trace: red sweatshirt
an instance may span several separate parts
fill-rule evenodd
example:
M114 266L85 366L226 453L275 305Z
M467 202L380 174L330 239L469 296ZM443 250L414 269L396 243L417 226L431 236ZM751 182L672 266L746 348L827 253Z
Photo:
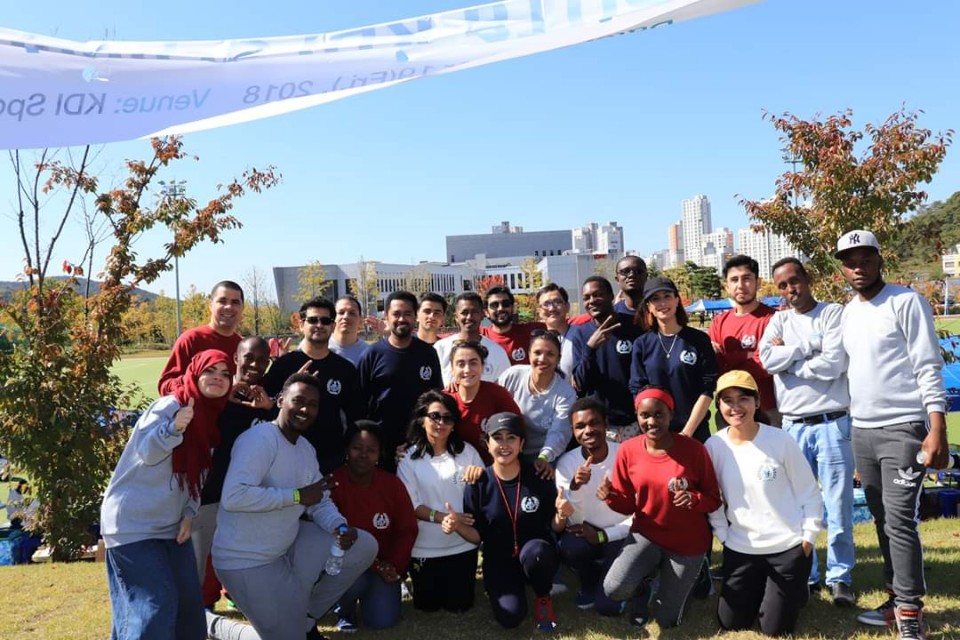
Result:
M479 391L472 402L468 403L464 402L458 393L445 390L445 394L452 396L456 401L462 418L456 427L457 432L464 441L472 445L480 454L486 465L492 464L493 461L487 450L487 446L482 442L482 422L493 414L501 412L509 412L522 416L521 411L510 392L498 384L481 380Z
M418 532L418 524L412 503L404 485L397 477L380 469L376 469L372 483L366 486L354 484L350 480L346 467L341 467L330 475L338 484L331 493L331 498L350 526L366 531L376 538L379 548L377 559L392 564L401 575L406 571Z
M674 434L674 443L666 455L654 456L646 450L645 436L639 435L620 444L611 478L612 491L606 502L614 510L620 513L634 515L631 530L640 534L666 550L683 555L704 554L710 548L712 535L706 516L721 506L720 491L712 463L705 447L697 441L679 434ZM671 480L684 479L693 499L692 509L673 506L673 495L670 490Z
M776 409L776 401L771 373L766 371L759 359L759 346L762 335L775 310L761 303L753 312L739 316L732 310L724 312L712 320L708 333L711 341L720 345L720 351L716 353L718 367L721 374L731 370L745 370L753 376L759 386L761 409Z
M529 350L531 339L531 332L545 329L546 325L539 322L530 322L526 323L513 323L507 333L498 333L493 326L482 326L480 330L481 335L485 336L497 343L505 350L511 365L522 364L529 364Z
M193 356L201 351L209 349L219 349L228 355L231 377L235 372L234 356L240 343L244 337L237 332L228 337L218 333L208 325L203 325L186 331L179 336L174 345L170 356L162 372L158 385L160 395L169 395L170 390L165 387L167 382L182 375L186 370Z

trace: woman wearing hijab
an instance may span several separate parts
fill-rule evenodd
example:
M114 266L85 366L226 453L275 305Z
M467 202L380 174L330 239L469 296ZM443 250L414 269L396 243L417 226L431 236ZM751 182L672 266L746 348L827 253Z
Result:
M224 352L210 349L194 355L185 373L172 384L173 393L155 400L137 421L104 495L101 511L101 532L105 541L107 572L112 611L112 640L189 640L206 638L205 619L194 553L190 540L191 520L198 510L201 485L211 464L211 449L219 442L217 419L226 403L231 386L230 360Z

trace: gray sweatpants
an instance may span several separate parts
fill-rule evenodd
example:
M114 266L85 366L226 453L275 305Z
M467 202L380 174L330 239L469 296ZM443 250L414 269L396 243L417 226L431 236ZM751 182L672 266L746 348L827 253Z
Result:
M217 521L217 513L219 509L219 502L200 506L192 523L191 542L193 546L197 562L198 573L201 586L204 582L207 560L210 554Z
M922 598L926 592L923 569L922 547L918 531L920 493L926 468L916 462L916 456L928 431L924 422L911 422L876 428L853 428L853 444L855 460L869 509L874 519L884 564L883 570L886 584L892 587L897 605L922 606Z
M630 599L644 580L652 578L659 569L660 580L655 617L661 628L675 627L681 623L683 613L704 559L704 554L689 556L669 552L638 533L631 532L624 546L606 574L603 585L605 594L613 600L624 601Z
M230 570L218 569L217 574L234 601L258 633L252 636L224 619L214 621L211 637L221 640L256 640L257 636L267 640L303 640L309 624L316 624L307 618L319 619L331 608L362 573L368 569L376 557L378 545L375 539L365 531L359 530L357 542L346 552L341 573L334 577L322 572L334 538L332 534L322 530L313 522L301 521L297 538L286 554L267 564L247 569Z

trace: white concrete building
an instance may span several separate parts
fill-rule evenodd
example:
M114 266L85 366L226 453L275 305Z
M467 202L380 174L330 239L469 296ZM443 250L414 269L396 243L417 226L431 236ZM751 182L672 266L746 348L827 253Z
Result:
M768 279L772 278L771 271L772 264L786 257L794 257L801 258L802 254L787 241L784 237L774 234L768 230L761 232L755 232L750 227L738 230L738 237L739 253L745 254L757 260L761 278Z
M683 200L681 221L682 229L684 259L702 265L705 236L712 232L711 205L706 195L698 195L693 198Z

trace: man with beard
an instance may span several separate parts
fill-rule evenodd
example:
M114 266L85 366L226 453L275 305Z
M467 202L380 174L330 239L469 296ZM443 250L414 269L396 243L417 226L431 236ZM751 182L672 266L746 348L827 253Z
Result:
M260 337L249 337L240 342L234 357L237 367L230 400L218 418L220 441L213 450L212 463L201 492L201 505L193 521L191 537L197 561L198 572L203 589L204 605L210 608L220 599L220 585L215 576L207 575L208 558L212 544L223 484L229 466L232 447L239 436L253 425L269 420L274 404L260 385L269 362L269 344Z
M521 323L516 321L514 310L515 300L509 288L499 285L490 288L487 292L485 298L487 317L493 325L480 328L480 333L495 342L508 354L511 365L520 364L529 364L529 355L530 335L532 331L545 329L545 324L537 322Z
M926 467L946 468L949 458L945 419L946 394L942 376L943 362L929 304L908 287L884 283L882 276L883 261L878 241L871 231L853 230L839 238L836 254L844 277L856 293L844 309L842 317L842 342L849 359L848 373L855 462L876 527L889 599L877 608L860 614L857 621L878 627L896 623L899 638L907 640L925 639L922 608L925 591L923 552L918 530L918 504Z
M275 397L288 377L295 373L304 371L315 376L320 383L323 391L317 420L304 435L317 451L321 472L328 474L344 463L346 448L344 435L349 424L362 417L362 406L357 369L349 361L330 350L329 343L335 320L335 305L324 297L315 297L302 305L299 310L300 330L303 338L295 351L284 354L274 362L264 380L263 386L270 397Z
M184 374L193 356L207 349L216 349L228 354L234 354L243 337L236 331L242 319L244 308L244 296L241 286L234 282L225 280L216 284L211 291L209 304L210 320L208 324L185 331L178 337L173 346L171 354L161 374L158 386L160 395L169 395L172 391L171 382Z
M421 293L417 313L417 330L416 335L421 341L434 346L440 338L438 331L444 324L447 307L447 301L439 294L432 292Z
M286 381L277 400L280 412L275 422L257 424L239 437L233 449L231 465L225 479L213 549L214 567L233 599L256 630L256 635L240 635L237 622L207 613L208 632L211 638L262 638L266 640L300 640L320 637L315 621L326 613L375 559L378 545L372 536L349 526L328 495L330 487L320 472L313 447L302 436L315 421L322 391L319 383L311 374L297 373ZM325 563L334 542L345 551L341 571L334 576L324 572Z
M607 418L605 406L595 398L581 398L574 403L570 415L574 439L581 446L566 453L557 460L555 481L559 491L554 529L558 534L558 545L561 561L573 569L580 581L580 588L576 595L576 604L580 609L594 608L599 615L614 616L621 612L621 603L606 596L603 589L603 582L607 572L619 553L630 531L631 519L611 509L596 493L603 480L613 475L619 444L606 440Z
M451 352L455 344L462 341L479 342L487 349L488 355L484 363L484 369L481 379L488 382L497 382L499 376L511 366L509 359L501 346L488 337L481 334L481 324L483 317L483 302L479 295L472 291L459 294L455 300L454 319L459 329L458 333L439 340L434 346L439 358L444 386L448 386L452 380Z
M581 395L594 397L606 403L608 409L609 427L607 431L608 439L620 442L639 433L629 386L633 342L641 333L641 329L633 323L633 316L626 314L618 314L614 309L614 295L611 283L601 276L591 276L585 280L582 290L583 307L591 316L591 322L571 328L570 336L573 346L575 367L574 378Z
M356 366L370 344L359 338L359 332L363 322L362 309L359 301L354 296L342 296L335 302L335 312L336 318L334 332L329 341L329 349L344 358Z
M736 255L726 262L722 271L726 290L734 308L720 314L712 321L708 334L716 352L719 374L734 370L744 370L751 374L759 388L761 406L768 419L768 424L779 426L781 421L777 407L771 375L762 365L759 358L759 345L761 337L775 310L761 303L757 296L760 283L759 266L756 260L745 255Z
M371 346L359 361L361 398L368 410L368 418L380 422L383 432L383 451L387 452L382 467L393 473L396 468L396 460L393 454L399 444L403 443L412 412L418 398L425 390L442 388L441 368L437 353L432 347L413 336L413 328L417 304L414 294L404 291L390 293L386 300L387 336Z
M820 484L825 509L828 534L828 551L825 581L831 591L834 605L853 606L854 597L850 589L855 550L853 536L853 483L854 465L846 372L847 358L842 345L841 325L842 305L820 302L814 299L806 270L799 260L789 256L773 265L772 276L779 293L792 308L775 313L767 326L760 343L760 361L773 376L778 406L783 416L783 429L798 443ZM820 573L814 548L809 583L812 590L818 589Z

